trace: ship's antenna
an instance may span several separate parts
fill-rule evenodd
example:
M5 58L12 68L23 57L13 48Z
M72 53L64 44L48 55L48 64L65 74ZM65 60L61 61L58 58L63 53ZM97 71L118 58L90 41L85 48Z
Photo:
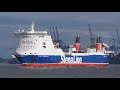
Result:
M34 30L35 25L33 21L32 20L31 31L35 31Z

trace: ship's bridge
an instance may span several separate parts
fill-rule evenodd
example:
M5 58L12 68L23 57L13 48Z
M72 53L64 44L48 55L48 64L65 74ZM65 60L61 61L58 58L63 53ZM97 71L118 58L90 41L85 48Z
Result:
M35 32L31 31L26 31L20 30L16 32L13 34L18 35L48 35L47 31L33 31Z
M18 35L48 35L47 31L36 31L34 30L35 26L34 23L32 23L31 28L30 30L25 30L27 31L23 30L19 30L13 34L20 36Z

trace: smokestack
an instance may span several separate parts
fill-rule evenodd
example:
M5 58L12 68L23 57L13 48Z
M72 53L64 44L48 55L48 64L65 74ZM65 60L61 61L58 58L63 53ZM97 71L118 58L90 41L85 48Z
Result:
M77 36L75 41L74 48L76 48L77 51L80 51L81 49L80 40L80 36Z
M102 37L98 36L96 42L96 50L99 51L103 49L101 38Z

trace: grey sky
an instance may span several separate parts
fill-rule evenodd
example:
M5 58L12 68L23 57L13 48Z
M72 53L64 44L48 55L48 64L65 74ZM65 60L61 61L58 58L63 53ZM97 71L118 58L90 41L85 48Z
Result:
M90 42L90 41L88 29L88 24L91 24L92 29L93 33L95 36L100 35L103 37L103 41L107 42L108 41L113 38L117 38L116 35L115 29L118 28L119 28L120 22L120 12L0 12L0 52L0 57L5 58L10 58L10 56L14 51L13 47L14 49L17 46L15 42L16 40L13 35L14 31L18 30L19 29L24 29L29 28L29 26L33 20L36 24L36 27L40 29L41 30L49 30L49 27L56 26L57 26L60 34L61 39L66 43L71 44L73 44L75 39L76 34L81 36L81 45L84 49Z

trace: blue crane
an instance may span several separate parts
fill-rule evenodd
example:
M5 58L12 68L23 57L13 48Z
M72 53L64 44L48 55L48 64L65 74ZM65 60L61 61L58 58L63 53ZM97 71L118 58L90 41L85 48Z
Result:
M90 24L88 24L90 36L91 43L90 47L93 48L95 47L95 40L92 33Z
M57 43L58 44L59 42L59 46L63 51L67 52L69 48L69 45L67 45L60 39L59 34L57 27L53 27L52 30L53 28L52 32L50 27L50 33L54 44Z

